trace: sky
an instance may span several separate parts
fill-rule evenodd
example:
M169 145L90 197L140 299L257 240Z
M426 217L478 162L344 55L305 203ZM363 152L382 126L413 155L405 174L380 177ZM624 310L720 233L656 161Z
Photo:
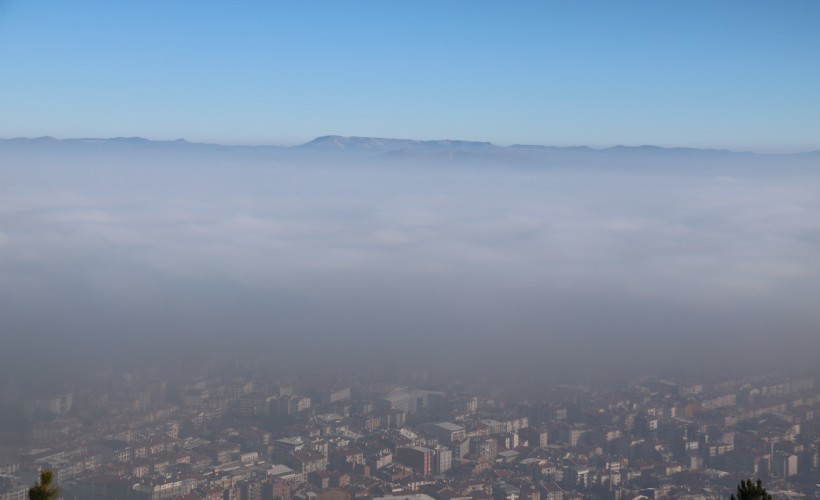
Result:
M502 145L518 143L604 147L616 144L709 147L771 152L820 150L820 3L813 1L774 2L746 1L629 2L593 1L516 2L302 2L34 1L0 0L0 138L51 136L62 138L134 136L236 144L295 144L328 134L429 139L446 138L489 141Z

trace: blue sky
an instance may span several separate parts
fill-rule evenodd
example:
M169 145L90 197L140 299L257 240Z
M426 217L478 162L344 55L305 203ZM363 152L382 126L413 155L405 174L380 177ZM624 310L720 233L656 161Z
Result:
M0 0L0 137L36 136L77 137L143 136L152 138L247 144L294 144L325 134L488 140L500 144L525 143L598 146L651 144L774 151L820 150L820 1L556 2L302 2L40 1Z

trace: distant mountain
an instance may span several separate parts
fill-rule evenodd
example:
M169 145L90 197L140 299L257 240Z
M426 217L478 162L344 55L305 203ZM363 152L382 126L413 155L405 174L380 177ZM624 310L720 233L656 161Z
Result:
M678 155L676 156L695 155L717 155L721 156L730 155L749 155L754 154L749 152L737 152L724 149L714 149L684 148L680 147L666 148L652 145L632 146L627 146L619 145L613 147L602 149L597 151L608 153L649 154Z
M297 147L304 149L348 150L356 150L385 151L412 147L421 141L402 139L395 139L364 137L349 137L333 135L329 135L316 138Z
M591 152L596 150L587 146L555 146L533 145L514 144L514 145L509 146L509 149L524 151L562 151L585 152Z
M637 146L617 146L599 149L582 146L565 147L538 145L524 145L498 146L488 142L456 140L425 140L327 135L296 146L272 146L226 145L189 142L183 139L173 140L152 140L140 137L57 139L52 137L0 139L0 152L24 154L33 153L76 153L96 151L115 155L125 153L165 154L169 152L176 154L196 153L202 155L240 155L266 160L289 162L302 160L325 163L331 160L359 162L364 160L396 162L501 162L509 164L548 165L599 164L608 163L630 164L642 158L684 162L694 158L716 161L757 158L787 158L810 160L820 157L820 151L783 155L770 155L714 149L682 148L667 148L649 145Z
M807 157L815 158L816 157L820 158L820 150L814 150L816 151L812 151L801 153L797 153L796 156Z
M331 135L317 138L298 147L306 149L317 149L371 151L378 151L382 152L406 149L415 150L421 149L432 150L486 150L497 149L497 147L489 142L483 142L452 140L430 140L424 141L420 140L362 137L350 137Z
M166 155L170 153L181 155L192 153L203 155L218 153L241 153L245 155L266 155L274 154L291 149L275 146L239 146L190 142L184 139L170 140L154 140L138 137L92 138L58 139L51 137L0 139L0 152L14 152L20 154L32 153L37 154L55 153L66 154L98 153L110 155L129 154L149 154Z

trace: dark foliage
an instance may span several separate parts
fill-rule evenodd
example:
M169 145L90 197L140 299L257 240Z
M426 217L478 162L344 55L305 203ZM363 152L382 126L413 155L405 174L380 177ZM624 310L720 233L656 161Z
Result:
M732 500L771 500L772 497L763 486L762 482L759 478L755 484L751 479L748 479L739 483L737 490L737 496L733 495L731 497Z
M52 486L51 484L53 480L53 471L45 469L40 471L40 479L29 489L28 494L29 500L57 500L60 496L61 491L59 486Z

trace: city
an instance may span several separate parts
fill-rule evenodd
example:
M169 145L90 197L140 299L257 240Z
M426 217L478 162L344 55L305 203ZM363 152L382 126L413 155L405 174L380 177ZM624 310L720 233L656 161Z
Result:
M5 415L16 404L26 419L26 446L6 451L0 463L2 500L23 499L38 470L52 469L67 499L266 499L335 500L396 498L448 500L561 500L591 498L632 499L645 498L726 499L741 479L760 476L777 498L815 498L820 477L820 428L814 414L820 403L820 390L812 373L801 376L766 375L715 382L687 383L650 376L620 388L567 385L550 386L547 400L514 400L497 391L482 394L466 382L434 380L424 371L403 377L357 371L355 376L300 380L262 375L257 369L236 366L217 377L201 366L184 374L154 368L99 377L94 383L47 397L24 398L11 383L2 392Z

